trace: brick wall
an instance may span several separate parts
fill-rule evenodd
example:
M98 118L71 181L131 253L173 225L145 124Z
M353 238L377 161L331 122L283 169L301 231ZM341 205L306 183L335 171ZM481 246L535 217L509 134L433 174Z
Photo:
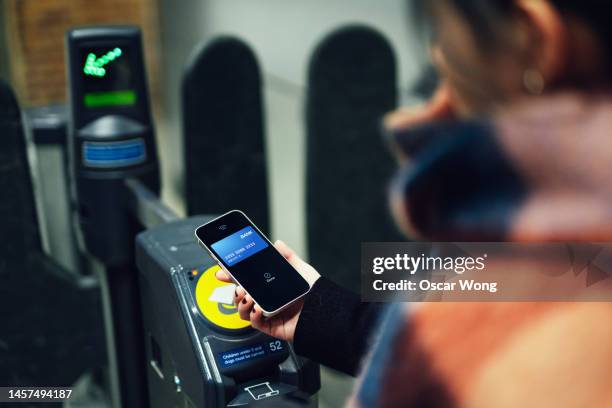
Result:
M140 26L143 31L143 35L148 75L152 98L157 101L158 93L158 66L159 48L157 4L155 0L6 0L0 3L4 8L8 43L9 65L12 82L23 107L36 106L65 101L64 36L68 29L79 26L102 24L132 24Z

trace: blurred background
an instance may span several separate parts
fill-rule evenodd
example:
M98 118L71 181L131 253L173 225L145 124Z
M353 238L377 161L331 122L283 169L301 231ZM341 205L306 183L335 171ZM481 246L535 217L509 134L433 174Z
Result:
M126 23L139 25L143 31L149 83L157 126L163 174L163 196L177 211L185 211L182 196L182 177L179 91L182 72L189 57L196 47L221 34L236 35L248 43L257 55L263 75L266 131L272 213L272 236L286 241L299 253L306 254L304 231L304 133L304 103L308 63L315 47L328 33L347 24L364 23L383 33L391 43L396 54L398 70L397 86L406 96L424 63L421 42L409 25L410 17L408 3L403 0L384 0L374 3L364 0L350 2L317 0L306 2L271 0L198 1L142 0L101 0L93 8L90 1L82 0L3 0L2 15L0 74L11 82L18 95L21 106L25 108L65 102L64 33L70 28L89 24Z
M64 35L68 29L79 26L102 24L133 24L142 27L149 84L162 170L162 199L181 214L185 214L184 187L184 158L181 119L180 86L185 65L197 47L220 35L232 35L241 39L251 47L259 62L263 84L265 144L270 210L270 236L274 239L282 239L306 258L310 258L307 235L306 198L306 140L305 105L308 92L308 68L317 45L333 31L348 25L363 24L375 29L387 39L395 54L395 81L397 104L411 103L411 92L426 64L422 41L410 24L410 10L405 0L351 0L311 0L306 2L281 0L100 0L95 2L84 0L0 0L0 78L9 82L15 91L22 109L26 110L66 103ZM76 268L69 241L55 238L63 234L61 218L68 217L66 208L59 208L57 202L45 202L46 197L67 186L39 182L38 174L62 174L62 158L53 148L39 147L33 161L34 182L37 195L45 250L68 270ZM351 380L347 377L323 368L320 402L323 407L338 407L351 389ZM378 166L362 155L353 159L362 161L364 168Z

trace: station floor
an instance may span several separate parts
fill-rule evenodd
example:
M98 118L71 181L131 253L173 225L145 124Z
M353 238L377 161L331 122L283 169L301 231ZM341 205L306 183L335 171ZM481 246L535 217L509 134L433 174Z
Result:
M353 389L355 380L351 377L333 370L321 366L321 390L319 394L319 408L334 408L344 406Z

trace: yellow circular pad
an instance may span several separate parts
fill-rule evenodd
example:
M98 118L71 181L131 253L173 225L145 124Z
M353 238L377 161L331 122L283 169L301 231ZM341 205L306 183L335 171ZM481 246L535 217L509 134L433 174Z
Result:
M250 326L250 322L243 320L239 317L238 310L236 306L230 304L220 303L210 298L216 298L219 296L213 296L213 293L218 294L223 292L223 288L231 284L217 280L215 276L216 272L221 269L217 264L206 270L200 277L197 283L195 294L198 307L200 311L208 321L224 329L241 329Z

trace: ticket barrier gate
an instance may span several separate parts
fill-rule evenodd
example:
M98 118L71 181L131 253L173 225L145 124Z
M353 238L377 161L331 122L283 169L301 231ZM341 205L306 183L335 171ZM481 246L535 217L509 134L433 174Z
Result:
M220 268L199 246L194 239L194 229L211 218L191 217L187 219L160 225L139 234L136 246L136 256L140 281L148 367L147 377L151 407L237 407L255 403L264 406L316 406L316 400L310 398L320 387L318 365L296 355L289 343L275 339L251 328L248 322L241 320L232 301L235 286L217 280L214 273Z
M296 356L290 345L255 331L239 318L232 304L234 287L216 280L214 262L196 243L194 229L208 218L191 218L181 220L159 200L159 165L146 83L140 30L129 26L77 28L66 35L69 95L68 146L71 167L73 204L81 242L87 251L104 266L100 277L109 345L113 405L119 407L234 407L254 404L264 406L316 406L316 397L312 398L320 386L318 365Z

